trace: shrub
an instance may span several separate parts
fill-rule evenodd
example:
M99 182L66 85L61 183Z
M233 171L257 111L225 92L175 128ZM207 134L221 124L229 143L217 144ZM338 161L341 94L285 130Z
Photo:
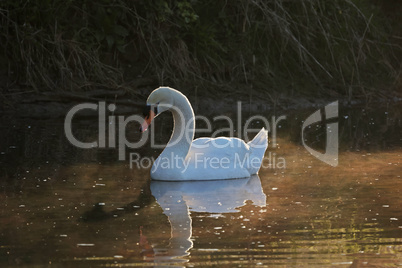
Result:
M370 96L389 86L399 76L401 49L390 42L387 33L389 29L380 13L366 1L353 0L338 0L330 1L308 0L299 1L265 0L202 1L198 0L153 0L145 1L111 0L92 1L86 0L36 0L31 1L13 0L3 0L0 5L0 17L3 30L0 35L2 53L6 63L2 68L14 73L13 80L21 82L38 90L73 90L100 87L115 88L120 86L126 81L142 76L157 75L159 84L175 85L182 83L195 84L202 89L219 87L223 91L244 94L251 92L272 97L271 94L292 94L323 95Z

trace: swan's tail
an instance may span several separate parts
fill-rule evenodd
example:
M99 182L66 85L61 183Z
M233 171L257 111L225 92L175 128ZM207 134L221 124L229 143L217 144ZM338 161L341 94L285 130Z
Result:
M252 165L250 165L249 170L250 174L256 174L260 168L266 150L268 146L268 131L265 130L265 128L262 128L258 134L251 141L247 143L250 147L250 163L252 163Z

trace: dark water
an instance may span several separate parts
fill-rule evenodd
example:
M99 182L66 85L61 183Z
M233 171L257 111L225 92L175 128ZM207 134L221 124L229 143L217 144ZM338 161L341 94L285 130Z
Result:
M71 145L64 135L63 120L36 120L1 117L0 138L0 267L45 265L62 266L177 266L252 267L256 266L339 267L402 267L402 122L400 105L385 105L380 107L348 109L340 106L338 119L339 127L339 165L333 168L310 155L301 143L301 124L314 110L277 114L265 113L266 117L286 115L286 119L278 123L275 147L270 133L270 146L266 153L266 164L257 177L235 180L200 182L150 182L150 168L130 167L129 161L118 161L118 150L114 148L79 149ZM94 141L98 136L98 118L76 118L74 122L74 135L81 140ZM306 142L312 148L325 152L325 125L318 124L306 131ZM155 140L161 143L169 138L171 126L170 116L156 119ZM126 155L133 151L144 158L157 157L161 149L151 149L149 143L137 149L127 149ZM135 141L141 139L135 123L127 127L128 140ZM213 125L213 130L229 126L222 120ZM236 112L230 111L224 114L234 119ZM243 114L242 124L251 115ZM257 121L252 124L257 128L263 123Z

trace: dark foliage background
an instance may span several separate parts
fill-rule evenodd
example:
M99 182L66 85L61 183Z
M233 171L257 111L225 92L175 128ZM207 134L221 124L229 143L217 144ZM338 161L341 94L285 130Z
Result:
M402 4L387 6L382 1L344 0L325 1L313 0L236 0L230 1L166 0L133 1L129 0L1 0L0 5L0 69L2 94L6 94L10 88L39 91L79 91L103 88L112 89L122 88L136 94L142 86L170 85L187 92L226 94L252 94L273 100L281 96L305 95L310 96L344 96L350 98L368 98L380 96L397 95L401 93L401 33L397 14Z

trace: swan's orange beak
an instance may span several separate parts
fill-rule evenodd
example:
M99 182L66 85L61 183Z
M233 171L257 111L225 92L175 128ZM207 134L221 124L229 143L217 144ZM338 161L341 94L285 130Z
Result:
M148 115L145 115L145 118L142 124L141 123L140 132L145 132L148 128L155 116L154 110L150 109Z

